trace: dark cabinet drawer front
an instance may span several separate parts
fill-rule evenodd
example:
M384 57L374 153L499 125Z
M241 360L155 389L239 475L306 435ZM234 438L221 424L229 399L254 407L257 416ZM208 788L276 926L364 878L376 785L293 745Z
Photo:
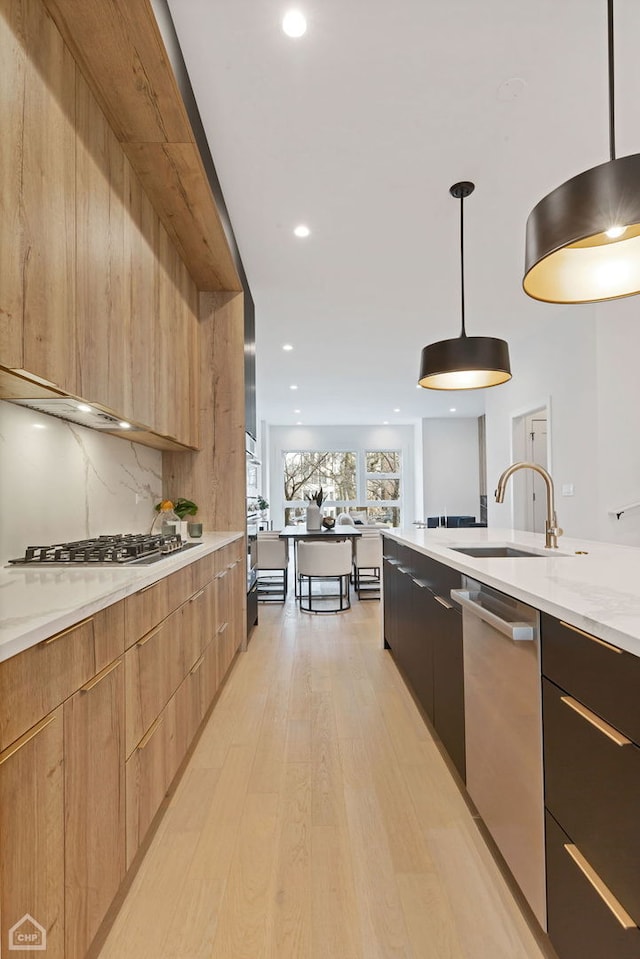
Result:
M560 959L637 959L640 955L640 932L637 928L624 929L591 883L576 864L565 847L572 844L572 840L560 828L551 815L546 813L546 824L548 930L551 941Z
M543 685L544 758L545 766L545 805L636 921L640 920L640 748L631 743L619 745L609 737L618 735L611 727L598 728L593 722L601 723L598 717L591 713L591 721L578 711L584 709L581 704L545 679Z
M449 755L463 780L465 779L465 736L462 617L457 607L448 608L439 604L433 595L431 613L433 629L434 683L434 725Z
M461 586L461 574L423 554L415 552L413 554L414 575L418 578L427 583L432 592L445 598L450 602L450 590Z
M623 651L619 651L596 639L587 636L543 612L541 619L542 655L542 673L587 706L634 741L640 744L640 658Z
M383 554L385 558L394 559L397 557L397 549L398 545L396 541L391 538L387 536L382 536L383 544Z

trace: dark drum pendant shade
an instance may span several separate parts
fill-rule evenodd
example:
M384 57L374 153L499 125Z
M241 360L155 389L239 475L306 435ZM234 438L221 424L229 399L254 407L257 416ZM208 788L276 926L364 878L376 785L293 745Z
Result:
M451 196L460 200L460 242L462 329L459 337L440 341L427 345L422 351L418 384L424 388L438 390L458 390L488 388L508 381L511 377L509 353L506 341L491 337L467 337L465 329L464 273L464 256L463 243L464 235L463 200L474 191L474 183L462 182L453 185L450 189Z
M608 0L609 106L610 160L573 177L547 195L534 207L527 220L524 289L531 298L554 303L576 303L595 302L628 296L640 292L640 154L615 158L613 12L613 0Z

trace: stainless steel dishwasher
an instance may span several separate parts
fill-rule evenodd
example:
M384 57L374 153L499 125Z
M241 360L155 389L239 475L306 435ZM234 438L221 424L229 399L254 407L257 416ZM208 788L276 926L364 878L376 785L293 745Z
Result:
M464 577L462 590L451 590L451 595L463 607L463 624L466 778L468 793L543 929L546 924L543 778L539 620L538 611L474 580Z

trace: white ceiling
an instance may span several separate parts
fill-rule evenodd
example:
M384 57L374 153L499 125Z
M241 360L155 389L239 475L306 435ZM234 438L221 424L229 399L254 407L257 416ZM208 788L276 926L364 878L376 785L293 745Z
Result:
M475 181L476 191L465 203L465 269L467 333L516 339L569 309L534 303L521 290L526 216L538 200L565 179L608 159L606 0L366 0L168 0L256 306L259 420L280 424L408 422L424 416L477 415L484 407L483 391L436 393L416 388L420 350L429 342L458 335L460 325L459 202L449 197L449 186L460 178ZM640 152L640 74L637 51L640 34L639 0L615 0L618 155ZM286 38L279 23L291 5L303 10L309 22L304 38ZM313 231L308 240L295 239L292 230L303 222ZM295 350L282 352L285 341Z

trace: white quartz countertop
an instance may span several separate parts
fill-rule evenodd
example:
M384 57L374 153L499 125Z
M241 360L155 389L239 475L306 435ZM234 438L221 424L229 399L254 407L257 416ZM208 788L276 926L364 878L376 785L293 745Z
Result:
M195 547L147 566L103 567L7 567L0 569L0 662L108 606L242 537L242 531L206 533Z
M498 528L423 529L408 528L388 530L387 535L461 572L588 632L636 655L640 655L640 548L560 537L558 550L545 550L543 535ZM543 557L477 558L453 551L452 546L506 544L541 550Z

